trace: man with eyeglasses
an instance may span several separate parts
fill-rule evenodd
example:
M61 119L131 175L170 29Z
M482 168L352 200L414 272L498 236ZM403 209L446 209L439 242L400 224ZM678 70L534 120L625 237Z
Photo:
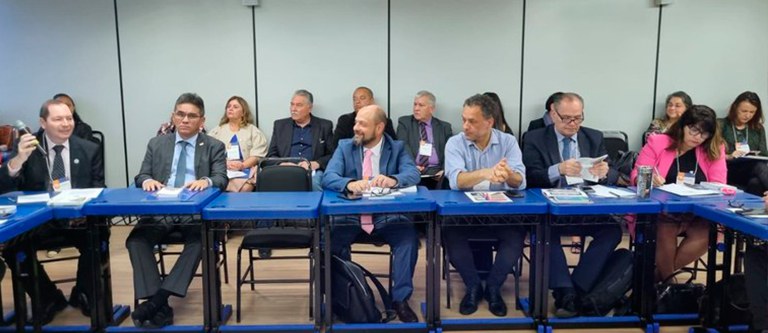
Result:
M175 224L173 219L143 218L137 223L126 240L126 244L133 269L135 299L148 299L139 305L131 315L134 325L139 328L160 328L173 323L173 310L168 304L169 296L185 297L187 290L201 259L202 251L200 226ZM176 100L172 117L176 129L175 133L159 136L150 140L139 174L135 178L135 185L146 191L156 191L164 187L185 188L194 191L200 191L214 186L224 191L228 182L226 171L226 157L224 143L199 131L205 120L204 102L201 97L193 93L184 93ZM174 232L180 232L185 240L184 247L180 256L167 276L161 279L152 249L169 234Z
M523 150L523 158L526 168L526 180L529 188L551 188L567 186L565 176L579 177L582 167L578 161L580 157L599 157L607 154L601 131L581 126L584 119L584 106L582 97L574 92L565 93L555 102L550 114L553 124L527 133ZM553 230L550 241L553 246L551 253L549 286L555 299L555 316L563 318L578 316L580 311L579 296L589 293L598 278L607 259L620 242L622 233L619 225L595 225L593 226L561 227ZM593 237L592 241L581 257L577 266L571 275L564 253L560 244L560 237L567 234ZM604 161L591 166L589 172L598 178L600 184L613 185L618 178L618 172L610 168L608 162Z
M377 105L370 105L361 108L356 114L353 139L342 139L329 162L322 180L323 189L346 194L360 194L367 192L373 195L382 195L388 193L389 189L408 187L418 184L420 177L413 159L408 153L402 141L395 140L385 133L385 127L388 119L383 109ZM351 260L349 245L363 232L382 237L391 247L393 255L393 266L391 278L393 282L392 294L393 308L402 322L418 322L418 317L407 303L413 292L413 276L418 254L418 234L413 224L404 215L382 214L363 214L356 216L347 216L349 222L336 224L331 231L332 253L343 259Z

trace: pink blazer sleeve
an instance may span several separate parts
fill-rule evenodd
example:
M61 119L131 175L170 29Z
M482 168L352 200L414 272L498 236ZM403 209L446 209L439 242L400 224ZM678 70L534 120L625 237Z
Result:
M668 145L668 140L664 140L667 135L652 135L648 137L646 145L642 147L641 151L639 153L634 167L630 175L632 185L636 185L636 180L638 172L638 166L649 165L654 166L658 165L658 163L660 156Z
M727 182L727 169L725 157L725 146L723 145L720 149L720 156L717 160L713 161L709 161L709 167L706 172L708 182L716 182L726 184ZM707 154L703 151L702 149L702 153Z

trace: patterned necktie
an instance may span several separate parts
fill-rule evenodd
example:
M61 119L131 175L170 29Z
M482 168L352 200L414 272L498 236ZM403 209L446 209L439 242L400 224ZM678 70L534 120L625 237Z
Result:
M571 139L569 138L563 138L562 141L563 143L562 160L565 161L571 158Z
M55 152L54 160L52 169L51 174L52 179L57 180L65 177L65 168L63 160L61 153L64 147L63 145L56 145L52 148Z
M422 122L419 123L420 131L420 144L423 143L428 143L428 137L426 128L426 124ZM417 165L419 166L426 167L428 164L430 156L427 156L418 154L417 157Z
M180 141L181 149L177 163L176 172L174 183L174 188L182 188L185 184L186 168L187 160L187 155L186 148L189 143L185 141Z
M363 180L369 180L373 177L372 159L373 152L369 149L365 149L364 153L363 166ZM372 214L362 214L360 217L361 226L364 231L370 235L373 231L374 227L372 218Z

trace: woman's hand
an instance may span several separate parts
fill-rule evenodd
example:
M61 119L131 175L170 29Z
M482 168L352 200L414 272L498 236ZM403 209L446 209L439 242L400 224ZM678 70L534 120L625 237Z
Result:
M244 169L244 165L242 161L232 160L231 161L227 161L227 169L230 170L242 170Z

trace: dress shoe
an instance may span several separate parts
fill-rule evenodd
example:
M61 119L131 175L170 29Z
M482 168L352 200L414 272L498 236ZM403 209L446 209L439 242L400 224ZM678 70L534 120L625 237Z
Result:
M481 283L471 287L467 287L465 296L463 298L460 304L460 308L459 312L463 315L468 315L473 313L477 311L479 303L483 296L483 289Z
M405 323L418 322L418 318L414 311L410 307L407 301L401 302L393 302L393 308L397 314L401 322Z
M144 328L159 329L169 325L173 325L173 319L174 315L171 307L167 305L163 305L158 309L153 317L149 320L144 322Z
M69 300L70 305L75 308L79 308L82 314L87 317L90 317L91 313L90 314L91 309L89 300L85 293L81 291L81 290L76 284L72 289Z
M61 291L57 290L56 294L53 301L49 301L42 305L42 312L40 318L41 325L46 325L53 321L54 317L60 312L64 310L68 304L66 299Z
M555 316L559 318L570 318L578 316L577 297L576 292L572 293L567 293L555 298Z
M507 315L507 307L501 295L500 288L496 287L486 287L485 298L488 303L490 312L496 316L503 317Z
M135 327L140 328L144 327L145 322L153 318L158 309L157 305L153 302L149 301L145 301L137 306L131 315L131 317Z
M270 248L260 248L258 251L258 253L259 257L264 259L269 258L272 256L272 249Z

